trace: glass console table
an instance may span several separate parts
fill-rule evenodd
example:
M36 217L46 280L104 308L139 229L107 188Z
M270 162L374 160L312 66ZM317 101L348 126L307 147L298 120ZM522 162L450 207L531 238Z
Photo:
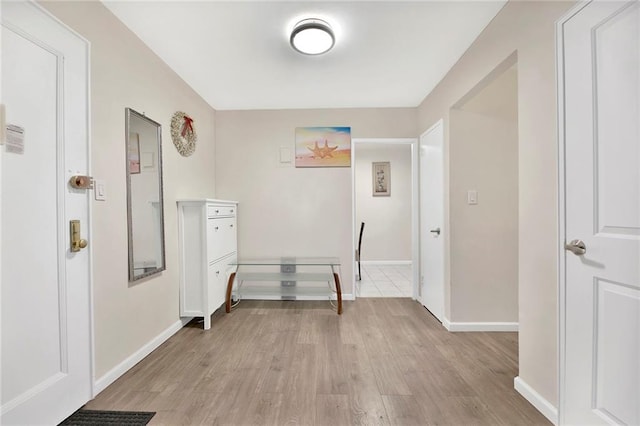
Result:
M283 257L268 259L243 259L229 263L230 267L236 269L230 274L227 286L225 307L227 314L238 303L243 299L274 300L316 300L320 297L327 297L330 302L334 296L337 301L335 307L338 314L342 314L342 298L339 274L340 268L340 259L333 257L319 257L315 258L299 257Z

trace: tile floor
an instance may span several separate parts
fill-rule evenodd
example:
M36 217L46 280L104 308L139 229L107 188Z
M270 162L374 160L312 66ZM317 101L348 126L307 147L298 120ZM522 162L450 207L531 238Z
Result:
M413 289L412 286L412 265L385 265L365 264L361 265L362 275L362 280L358 282L359 286L359 291L356 297L411 297Z

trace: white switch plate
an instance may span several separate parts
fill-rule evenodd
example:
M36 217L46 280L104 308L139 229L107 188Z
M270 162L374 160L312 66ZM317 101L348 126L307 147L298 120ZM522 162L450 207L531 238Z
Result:
M103 180L95 180L94 184L94 188L95 200L100 201L106 201L106 182Z
M467 193L467 201L469 205L477 205L478 203L478 195L476 190L469 190Z
M280 163L290 163L292 162L291 149L288 147L280 147L279 152L279 159Z

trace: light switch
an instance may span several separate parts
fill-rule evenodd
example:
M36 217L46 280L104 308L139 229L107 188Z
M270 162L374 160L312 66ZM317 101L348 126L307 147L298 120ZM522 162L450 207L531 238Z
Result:
M95 180L94 184L94 188L95 200L100 201L105 201L106 199L106 182L103 180Z
M279 159L280 163L290 163L292 162L291 149L288 147L280 147L279 152Z
M476 190L468 190L467 195L467 203L470 205L474 205L478 204L478 195Z

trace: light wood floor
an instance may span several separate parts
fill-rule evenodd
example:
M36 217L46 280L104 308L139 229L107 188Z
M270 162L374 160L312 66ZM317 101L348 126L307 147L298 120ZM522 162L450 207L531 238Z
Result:
M211 330L205 332L199 324L189 324L84 407L98 409L158 411L151 424L180 425L186 424L229 425L514 425L549 424L546 419L513 390L513 379L517 374L517 333L449 333L418 303L409 299L387 299L361 298L354 302L345 302L344 313L340 317L328 308L328 302L280 302L244 301L230 314L215 312Z

